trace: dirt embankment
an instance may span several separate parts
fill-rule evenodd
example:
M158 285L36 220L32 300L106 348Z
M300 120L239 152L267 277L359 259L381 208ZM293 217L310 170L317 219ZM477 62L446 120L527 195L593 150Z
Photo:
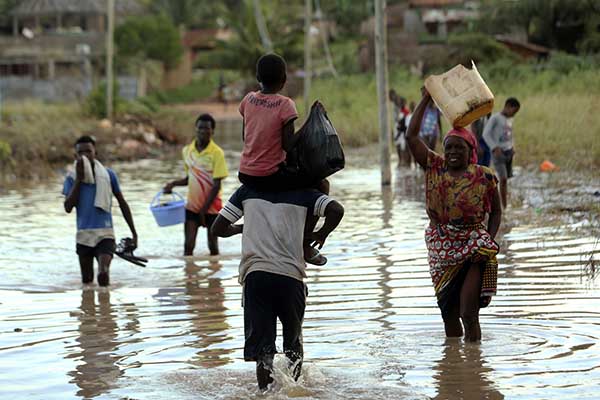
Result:
M169 106L171 109L179 111L187 112L195 116L205 113L212 115L217 120L242 120L238 110L238 102L231 102L227 103L217 102L194 102L196 103L181 104Z
M165 107L151 115L119 115L113 122L88 118L69 108L63 112L45 113L41 119L29 112L12 119L5 119L0 127L0 183L5 184L21 180L51 175L56 168L60 168L73 159L73 144L77 137L86 134L95 136L101 158L107 161L125 161L143 158L158 158L169 156L180 149L181 145L188 142L192 136L195 118L202 113L209 113L218 121L234 121L241 120L236 103L203 102Z

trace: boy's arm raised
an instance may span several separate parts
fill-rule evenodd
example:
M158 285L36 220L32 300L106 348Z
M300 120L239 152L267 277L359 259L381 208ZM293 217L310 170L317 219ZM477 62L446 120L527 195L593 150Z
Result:
M77 155L75 178L73 184L70 191L66 197L64 203L64 208L67 213L70 213L77 204L79 199L79 195L84 173L83 160Z

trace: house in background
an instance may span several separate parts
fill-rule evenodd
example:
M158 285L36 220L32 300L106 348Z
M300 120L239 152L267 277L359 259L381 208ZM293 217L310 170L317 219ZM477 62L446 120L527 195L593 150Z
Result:
M230 30L216 28L212 29L193 29L181 32L181 41L183 49L183 53L181 61L176 67L164 71L160 87L162 89L171 89L183 86L191 82L193 73L194 65L198 57L201 53L210 52L216 48L218 40L228 40L232 35Z
M543 61L548 59L552 50L546 47L527 42L526 38L521 39L515 35L496 35L495 37L496 41L502 44L522 59L526 60L530 60L534 59L538 61Z
M33 97L45 100L72 100L84 97L104 73L106 34L106 0L23 0L9 13L12 24L12 35L0 35L0 88L4 99L18 99ZM116 24L129 16L143 13L143 8L134 0L115 0ZM122 93L127 97L135 94L135 88L131 88L131 80L120 80Z
M413 71L421 74L429 69L429 65L441 65L448 58L449 50L447 43L448 36L452 33L458 31L468 31L473 23L479 18L481 1L475 0L406 0L400 3L386 7L387 23L387 31L388 61L392 64L401 64L410 66ZM525 35L520 32L511 32L511 35L499 35L495 36L496 41L502 44L522 59L531 59L544 60L549 56L550 50L544 47L528 43ZM364 21L361 27L361 32L366 38L359 50L359 63L363 72L373 70L375 57L374 40L374 17Z
M479 1L459 0L406 0L406 1L386 7L387 25L388 60L392 64L401 64L423 68L423 64L430 60L437 59L445 52L448 34L458 29L467 28L472 21L478 18ZM363 22L360 32L368 38L361 46L359 56L360 67L363 71L372 70L374 66L374 17Z

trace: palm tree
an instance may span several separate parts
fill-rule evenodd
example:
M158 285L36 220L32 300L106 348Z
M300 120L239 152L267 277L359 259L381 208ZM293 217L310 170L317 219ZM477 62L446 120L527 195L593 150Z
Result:
M199 62L203 66L238 70L250 76L255 73L255 65L258 58L271 50L261 38L257 24L253 0L241 0L237 7L223 7L220 13L226 25L233 33L229 40L219 40L214 51L200 57ZM288 3L281 5L277 0L267 0L268 6L262 8L265 20L265 25L271 32L278 32L272 43L272 51L281 55L291 64L301 61L302 53L302 30L301 11Z

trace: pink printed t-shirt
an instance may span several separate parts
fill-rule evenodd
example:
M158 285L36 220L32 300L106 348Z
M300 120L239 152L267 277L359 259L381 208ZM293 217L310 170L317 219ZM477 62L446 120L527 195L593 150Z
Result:
M249 176L267 176L276 172L279 166L287 157L282 145L282 131L285 124L297 118L298 114L293 100L285 96L277 94L263 94L259 92L249 92L240 103L239 111L244 121L244 146L242 151L239 171Z

